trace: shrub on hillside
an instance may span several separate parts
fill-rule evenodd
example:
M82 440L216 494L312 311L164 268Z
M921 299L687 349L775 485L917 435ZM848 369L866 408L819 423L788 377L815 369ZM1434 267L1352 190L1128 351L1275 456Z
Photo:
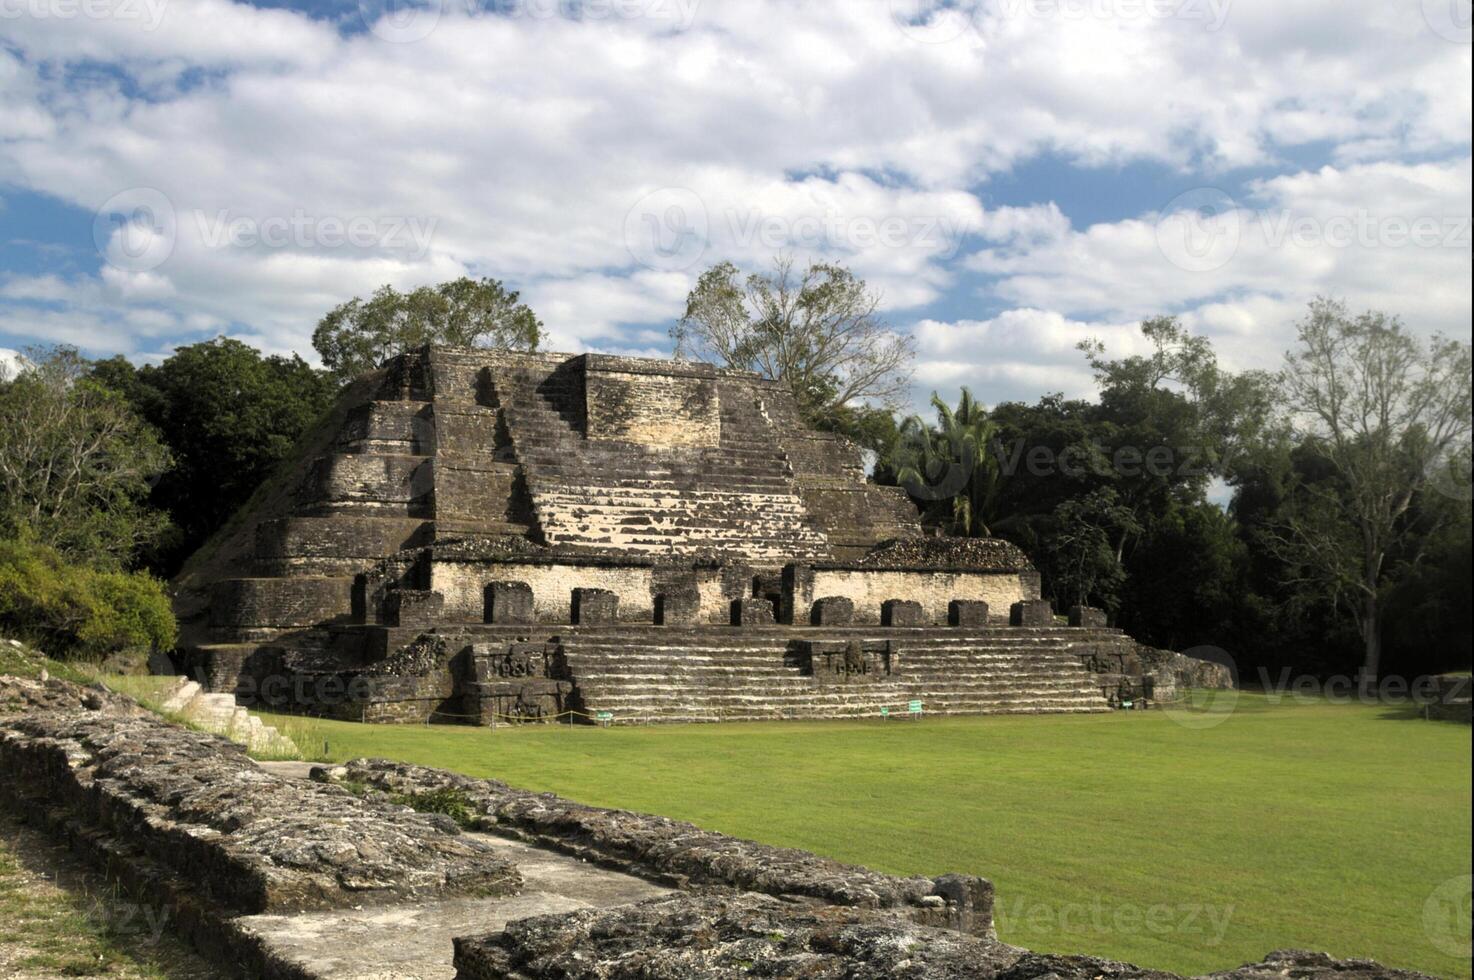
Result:
M171 649L177 636L177 626L162 582L146 573L103 570L68 563L56 549L24 538L0 540L0 632L25 638L58 657L99 657L128 649Z

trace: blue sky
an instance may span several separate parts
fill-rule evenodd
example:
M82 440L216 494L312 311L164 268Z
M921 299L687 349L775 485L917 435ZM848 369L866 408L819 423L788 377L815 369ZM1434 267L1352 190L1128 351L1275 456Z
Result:
M1135 326L1145 316L1176 313L1236 367L1275 367L1308 300L1321 293L1400 314L1417 332L1470 336L1470 49L1468 0L1405 0L1361 6L1315 0L997 0L933 3L928 0L437 0L251 4L198 0L0 0L0 350L60 342L143 361L221 333L312 359L309 334L325 309L386 282L403 288L466 274L495 276L520 289L548 325L553 349L668 353L667 330L701 268L725 258L757 270L779 252L847 263L883 293L887 321L918 340L914 400L967 383L987 402L1091 389L1076 342L1098 337L1119 354L1141 349Z

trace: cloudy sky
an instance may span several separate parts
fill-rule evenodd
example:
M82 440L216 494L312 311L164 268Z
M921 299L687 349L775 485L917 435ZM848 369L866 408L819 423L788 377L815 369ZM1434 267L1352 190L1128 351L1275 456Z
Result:
M882 291L888 321L918 338L917 394L969 384L986 402L1091 388L1075 343L1096 336L1122 354L1138 346L1133 325L1145 316L1176 312L1237 367L1275 367L1306 302L1319 293L1398 313L1415 331L1470 336L1471 57L1469 0L993 0L975 3L912 0L327 0L255 4L225 0L0 0L0 349L58 342L146 361L219 333L311 358L310 331L325 309L386 282L403 288L468 274L494 276L521 290L549 327L552 349L668 353L668 329L700 269L724 258L757 269L779 251L843 261Z

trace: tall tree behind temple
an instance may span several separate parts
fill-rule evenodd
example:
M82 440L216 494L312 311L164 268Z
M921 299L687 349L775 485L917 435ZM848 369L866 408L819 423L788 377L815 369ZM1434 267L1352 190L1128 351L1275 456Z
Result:
M1389 562L1413 543L1435 532L1446 516L1442 507L1417 507L1424 492L1439 492L1429 475L1448 472L1451 457L1466 465L1471 419L1470 344L1437 337L1425 343L1407 333L1397 319L1375 311L1352 316L1340 302L1318 298L1298 326L1299 344L1287 354L1284 380L1301 445L1329 468L1325 479L1298 481L1278 523L1265 538L1284 560L1302 570L1298 583L1330 596L1353 619L1364 646L1362 677L1368 684L1380 675L1382 646L1382 608Z
M685 313L671 330L676 356L703 359L728 368L752 371L788 385L810 425L847 435L867 448L879 451L881 438L893 434L893 424L880 419L897 406L909 383L916 348L913 339L892 329L879 314L880 295L844 266L816 262L798 272L788 256L778 256L771 272L741 276L735 265L725 261L704 272L688 296Z
M179 348L162 364L137 369L120 357L96 364L92 376L126 395L142 416L160 431L174 456L175 466L155 486L151 502L169 512L179 530L175 540L152 557L151 564L161 574L172 575L181 560L231 517L288 453L297 440L329 407L338 389L335 381L297 357L266 356L242 342L223 338Z
M365 301L357 297L334 308L323 317L314 332L312 342L328 371L341 383L373 369L389 357L415 347L433 343L460 346L489 346L535 351L542 339L542 324L529 307L519 302L519 295L496 280L464 277L434 286L423 286L402 294L386 284Z
M889 465L895 470L894 479L922 502L924 522L944 528L951 535L989 537L995 497L1001 470L994 445L997 428L983 405L964 386L955 410L935 393L931 400L938 419L934 427L917 414L904 419L889 450Z

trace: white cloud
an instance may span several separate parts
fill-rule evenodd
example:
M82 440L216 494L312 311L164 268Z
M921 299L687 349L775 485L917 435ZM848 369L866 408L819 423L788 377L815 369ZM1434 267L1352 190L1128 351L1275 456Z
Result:
M677 16L563 18L475 14L448 2L435 28L416 43L392 43L294 12L215 0L131 0L143 17L7 19L7 50L0 51L0 184L43 193L91 211L126 188L157 188L173 207L175 235L167 260L144 269L121 262L91 279L11 280L2 295L7 329L142 355L160 350L165 320L187 341L224 330L275 350L304 350L319 315L348 296L475 273L507 278L545 318L554 346L658 350L697 269L724 257L759 267L776 248L845 260L883 291L892 320L959 289L958 243L987 244L965 267L997 278L996 295L1021 310L1075 322L1125 323L1144 313L1177 308L1226 342L1261 348L1264 317L1281 317L1314 290L1360 295L1430 323L1468 319L1468 278L1437 254L1265 250L1248 238L1224 270L1192 275L1163 262L1151 216L1076 230L1052 203L985 210L972 190L993 175L1044 151L1096 165L1148 159L1210 176L1225 166L1273 166L1287 144L1333 142L1338 168L1266 180L1244 207L1343 207L1350 203L1447 204L1468 164L1410 166L1397 160L1468 153L1470 51L1431 32L1414 0L1354 16L1327 0L1268 5L1198 3L1213 19L1143 17L1107 0L1032 5L1020 0L942 14L931 32L896 22L892 1L731 0L642 6ZM308 233L283 245L211 246L221 214L229 222L304 221ZM359 219L381 229L416 221L430 232L421 249L391 236L371 245L325 245L326 230ZM987 368L1022 385L1069 352ZM700 218L696 248L680 236Z
M1083 355L1076 349L1080 342L1098 340L1107 344L1114 356L1144 352L1145 347L1135 322L1076 321L1053 311L1030 308L1011 309L989 319L946 322L923 320L913 327L919 354L913 401L921 402L934 389L950 399L961 385L970 385L976 395L991 403L1007 400L1033 401L1040 393L1061 392L1070 397L1085 397L1093 391L1092 375Z
M1181 311L1232 345L1238 338L1250 344L1271 337L1284 340L1286 323L1317 293L1347 298L1350 303L1401 314L1416 330L1468 334L1470 318L1470 160L1437 164L1365 164L1285 175L1255 183L1252 201L1230 202L1219 196L1225 207L1209 218L1170 211L982 249L967 259L969 268L995 278L988 291L1013 303L1127 319Z

